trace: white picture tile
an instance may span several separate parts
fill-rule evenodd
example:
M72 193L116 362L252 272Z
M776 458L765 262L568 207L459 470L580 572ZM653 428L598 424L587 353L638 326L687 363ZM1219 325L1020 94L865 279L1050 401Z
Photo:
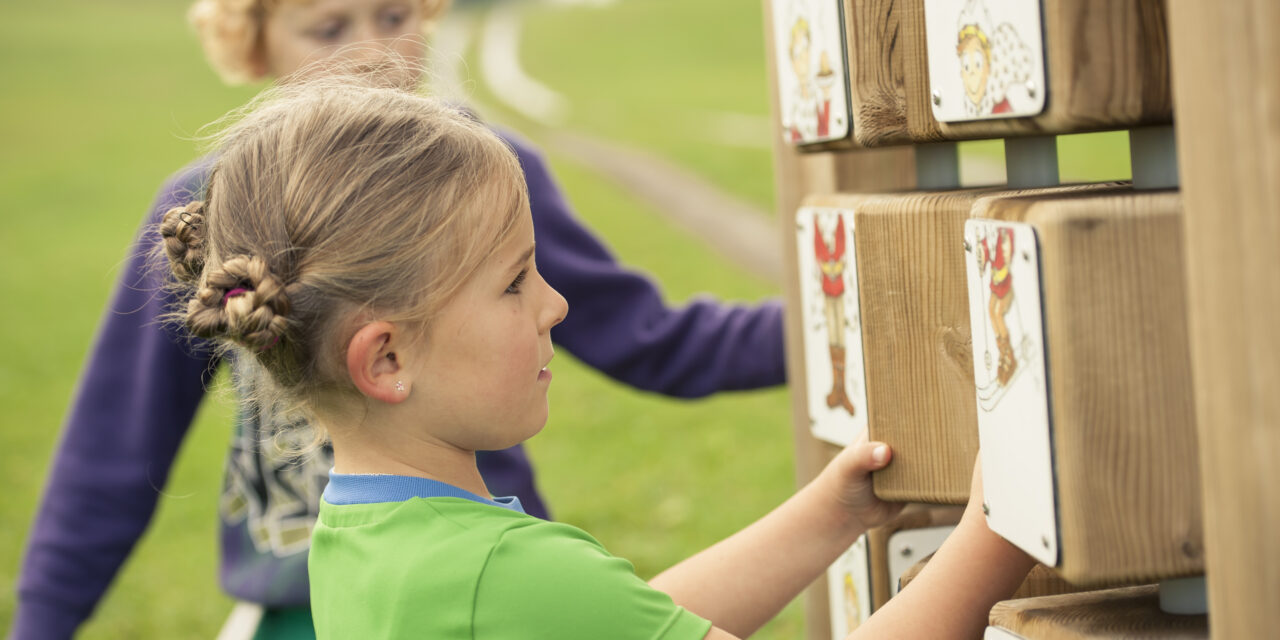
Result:
M1031 225L974 219L965 223L965 243L980 447L984 478L984 502L989 506L988 522L991 529L1048 566L1057 565L1058 544L1052 452L1051 417L1037 235Z
M1046 102L1046 78L1040 1L1036 0L925 0L927 51L932 109L936 120L946 122L1032 116L1043 112Z
M793 144L801 145L849 138L849 86L841 2L837 0L777 0L772 3L780 111L784 139Z
M840 445L850 444L866 427L866 386L854 244L853 211L848 209L805 207L798 212L796 220L805 361L807 377L807 402L812 431L815 437Z

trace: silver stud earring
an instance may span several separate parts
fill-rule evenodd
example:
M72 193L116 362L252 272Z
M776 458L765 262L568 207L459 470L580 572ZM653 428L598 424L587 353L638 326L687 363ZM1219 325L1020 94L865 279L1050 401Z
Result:
M398 392L403 392L406 390L405 386L403 382L398 379L395 384L395 390Z

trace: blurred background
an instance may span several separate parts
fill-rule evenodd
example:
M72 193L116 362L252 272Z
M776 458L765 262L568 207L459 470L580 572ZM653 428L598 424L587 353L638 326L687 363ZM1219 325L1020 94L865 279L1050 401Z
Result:
M192 138L200 127L245 101L262 87L226 88L209 68L185 19L188 3L175 0L0 2L0 269L0 422L0 481L10 488L0 506L0 630L11 624L20 556L79 371L130 242L161 181L198 154ZM703 293L745 302L780 295L781 284L749 256L722 254L682 222L682 212L656 205L628 176L674 171L739 204L725 223L772 231L773 185L761 3L736 0L576 0L508 2L458 1L435 38L433 92L467 101L492 123L516 129L542 147L578 214L607 241L622 261L659 279L673 304ZM584 527L647 578L751 522L791 494L794 486L789 400L785 390L729 394L702 401L675 401L623 388L560 352L557 357L550 423L528 446L555 518ZM228 392L209 396L173 470L151 527L80 637L213 638L233 604L216 587L216 508L232 418ZM1123 134L1065 137L1060 144L1062 172L1069 179L1127 178L1128 158ZM965 144L966 167L1001 173L998 142ZM802 613L795 604L755 638L801 638Z

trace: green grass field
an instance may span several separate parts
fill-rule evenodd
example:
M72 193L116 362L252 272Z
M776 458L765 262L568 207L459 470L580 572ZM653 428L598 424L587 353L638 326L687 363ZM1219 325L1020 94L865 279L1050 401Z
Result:
M186 3L169 0L54 0L0 5L0 177L0 290L9 312L0 316L0 400L6 408L0 433L0 478L13 489L0 507L0 630L8 627L13 614L17 569L66 407L125 250L160 181L196 154L190 138L197 128L247 99L254 88L228 89L208 70L183 18ZM582 526L648 576L734 531L786 497L792 490L792 451L787 393L781 389L683 403L624 389L560 353L557 359L550 424L529 444L545 492L558 518ZM767 140L712 138L703 133L708 121L759 122L768 114L759 5L720 1L633 0L602 8L531 6L522 54L530 73L571 99L571 128L649 149L698 171L716 184L767 209L772 209L772 174ZM232 408L224 396L207 400L184 445L151 527L81 637L206 638L213 636L232 604L216 587L215 509ZM778 291L715 256L653 211L568 157L550 156L557 175L581 216L607 240L623 261L660 279L674 304L707 291L732 300L756 300ZM1122 140L1113 135L1063 143L1063 173L1080 177L1113 178L1128 173ZM794 606L756 638L797 638L802 634L799 608ZM521 125L513 115L482 104L493 118ZM977 155L998 156L998 147L975 145ZM474 97L487 103L487 89L477 86Z

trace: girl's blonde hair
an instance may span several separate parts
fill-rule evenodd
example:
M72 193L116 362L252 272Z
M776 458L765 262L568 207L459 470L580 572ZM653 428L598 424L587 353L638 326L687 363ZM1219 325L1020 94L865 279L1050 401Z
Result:
M254 68L254 61L263 54L263 29L267 16L282 2L296 2L304 0L197 0L188 11L188 19L195 30L210 64L226 83L235 85L249 83L260 79ZM430 35L440 17L453 0L413 0L420 5L422 19L421 34Z
M472 117L439 101L345 76L277 86L249 106L247 114L217 136L217 156L204 199L167 212L158 231L173 274L180 282L186 307L175 314L195 336L213 339L235 353L238 364L258 363L253 402L273 410L301 409L312 418L335 400L359 396L345 369L346 345L360 323L376 319L400 323L418 336L428 328L432 318L503 239L529 205L519 161L505 143Z

